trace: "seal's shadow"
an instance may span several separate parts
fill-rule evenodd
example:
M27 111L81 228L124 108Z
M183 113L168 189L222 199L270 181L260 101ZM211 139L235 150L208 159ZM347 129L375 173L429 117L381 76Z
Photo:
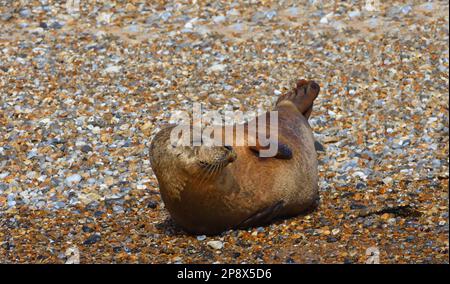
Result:
M183 236L188 235L190 234L185 231L181 228L181 227L177 225L171 217L167 217L165 220L155 225L155 228L163 234L170 236Z

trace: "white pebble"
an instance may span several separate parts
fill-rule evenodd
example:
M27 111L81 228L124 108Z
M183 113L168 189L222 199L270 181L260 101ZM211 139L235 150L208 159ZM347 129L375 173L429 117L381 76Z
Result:
M73 174L75 175L72 175L66 178L65 181L68 186L71 186L79 183L80 182L82 177L78 174Z
M209 246L214 249L219 250L223 248L223 243L220 241L210 241L206 244Z

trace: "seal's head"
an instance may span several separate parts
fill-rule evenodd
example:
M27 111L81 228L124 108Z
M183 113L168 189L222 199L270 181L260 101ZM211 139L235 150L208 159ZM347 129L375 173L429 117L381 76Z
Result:
M192 174L199 174L199 172L205 172L217 173L227 165L232 162L237 158L236 153L231 146L211 146L201 145L199 146L179 146L173 147L170 150L182 163L186 171Z

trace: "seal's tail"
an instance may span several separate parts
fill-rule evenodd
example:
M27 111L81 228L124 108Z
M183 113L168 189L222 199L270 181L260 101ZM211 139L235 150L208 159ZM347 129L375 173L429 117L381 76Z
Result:
M311 115L313 103L319 92L320 88L318 84L313 81L308 81L303 79L298 81L295 88L289 92L280 96L275 104L278 105L284 101L287 100L291 101L303 115L307 118Z

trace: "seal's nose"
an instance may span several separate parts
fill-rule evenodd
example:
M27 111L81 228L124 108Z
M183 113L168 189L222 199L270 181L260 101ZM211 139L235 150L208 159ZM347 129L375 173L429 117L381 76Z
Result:
M230 162L230 163L235 161L237 157L236 153L233 151L232 153L231 151L227 158L227 161Z

